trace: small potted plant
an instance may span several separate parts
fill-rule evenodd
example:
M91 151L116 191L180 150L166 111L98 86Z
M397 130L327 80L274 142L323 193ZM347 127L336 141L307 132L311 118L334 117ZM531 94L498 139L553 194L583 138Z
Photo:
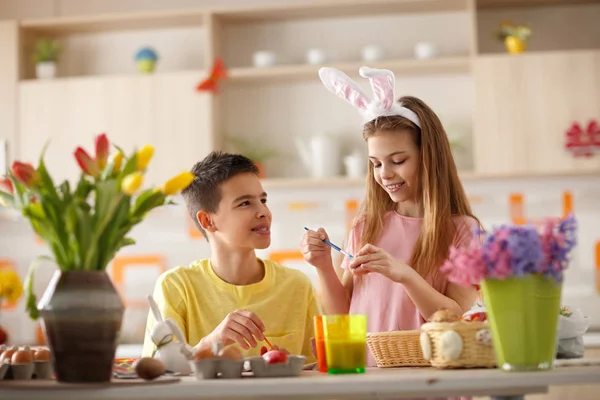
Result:
M35 47L34 60L36 67L36 75L38 79L53 79L56 75L56 65L60 52L60 46L57 40L46 38L41 38L36 42Z
M263 147L263 145L253 145L250 140L241 137L229 136L229 141L239 153L247 157L255 163L259 169L259 178L264 178L265 174L265 170L264 163L269 159L275 157L277 153L273 150Z
M155 50L151 48L147 47L141 49L136 53L135 58L136 65L139 73L147 74L154 72L156 64L158 60L158 56Z
M533 225L509 225L496 227L487 233L475 228L472 243L464 248L450 247L448 258L439 270L447 275L449 281L465 286L481 285L487 318L490 325L498 368L508 371L527 371L551 369L556 352L557 329L564 272L569 266L571 252L576 244L576 219L571 215L562 219L549 218L545 220L541 230Z
M511 54L518 54L523 53L526 49L528 40L531 36L532 33L530 28L525 25L515 25L510 22L502 22L497 33L499 40L503 41L507 50Z

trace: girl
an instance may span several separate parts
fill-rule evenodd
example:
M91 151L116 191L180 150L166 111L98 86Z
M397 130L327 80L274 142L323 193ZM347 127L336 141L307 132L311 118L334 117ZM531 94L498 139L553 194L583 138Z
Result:
M394 101L394 78L392 72L362 67L359 74L370 79L376 100L370 102L356 84L341 72L327 67L319 72L326 87L362 111L364 118L363 135L368 147L369 163L366 196L348 239L347 252L355 256L351 259L345 258L342 264L344 271L341 282L334 270L330 248L323 241L328 235L323 229L305 232L302 240L301 250L305 260L317 268L325 314L368 314L368 332L417 329L439 309L448 309L459 317L476 302L476 289L449 283L438 270L448 254L450 245L467 246L472 238L471 227L479 223L473 214L458 176L447 136L436 114L422 100L407 96ZM376 366L375 361L369 352L367 366Z

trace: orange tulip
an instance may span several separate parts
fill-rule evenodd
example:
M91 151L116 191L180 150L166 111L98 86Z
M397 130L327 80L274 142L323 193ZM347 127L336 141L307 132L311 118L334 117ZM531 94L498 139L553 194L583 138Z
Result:
M0 190L12 194L14 193L14 188L13 190L12 182L7 178L2 178L4 179L0 179Z
M83 172L91 176L96 177L99 175L100 171L94 159L90 157L88 153L81 147L77 147L76 151L74 153L76 160Z
M102 170L106 167L109 154L109 141L105 133L97 136L95 142L95 149L96 163L99 169Z
M26 186L29 187L36 185L39 182L40 178L39 174L33 166L32 164L15 161L12 166L12 172L14 176Z

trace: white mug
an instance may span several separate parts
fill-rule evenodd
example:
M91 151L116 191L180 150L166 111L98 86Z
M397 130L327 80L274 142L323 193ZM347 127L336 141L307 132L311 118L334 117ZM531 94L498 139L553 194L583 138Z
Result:
M274 53L270 51L258 51L253 54L253 62L255 67L269 67L275 65L276 57Z
M353 153L344 157L344 163L346 171L346 176L356 178L361 178L365 176L366 172L366 161L363 155L357 152Z
M308 64L315 65L324 64L326 61L326 56L324 51L320 49L310 49L307 51L306 58Z
M414 54L417 59L430 59L436 57L438 54L438 49L436 45L431 42L418 42L414 47Z
M362 57L363 61L365 61L369 62L381 60L383 57L383 49L379 46L374 45L371 45L363 47L362 52Z

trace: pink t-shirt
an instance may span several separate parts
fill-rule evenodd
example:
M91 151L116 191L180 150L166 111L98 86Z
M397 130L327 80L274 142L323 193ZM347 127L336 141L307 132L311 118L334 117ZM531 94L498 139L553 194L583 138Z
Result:
M354 277L354 283L349 314L367 314L368 332L382 332L398 330L417 330L425 321L401 284L397 283L378 273L371 273L358 277ZM403 216L395 212L389 212L385 218L383 231L378 241L372 244L383 249L395 258L405 263L409 261L413 247L417 240L421 229L423 219ZM471 228L476 222L472 217L453 217L457 229L453 244L457 246L469 245L472 237ZM353 254L359 251L360 239L362 224L357 224L351 231L347 246L348 253ZM442 274L438 272L436 280L428 279L429 284L444 295L448 282ZM367 359L367 366L377 366L373 357L368 350ZM345 257L341 267L347 269L350 260Z

